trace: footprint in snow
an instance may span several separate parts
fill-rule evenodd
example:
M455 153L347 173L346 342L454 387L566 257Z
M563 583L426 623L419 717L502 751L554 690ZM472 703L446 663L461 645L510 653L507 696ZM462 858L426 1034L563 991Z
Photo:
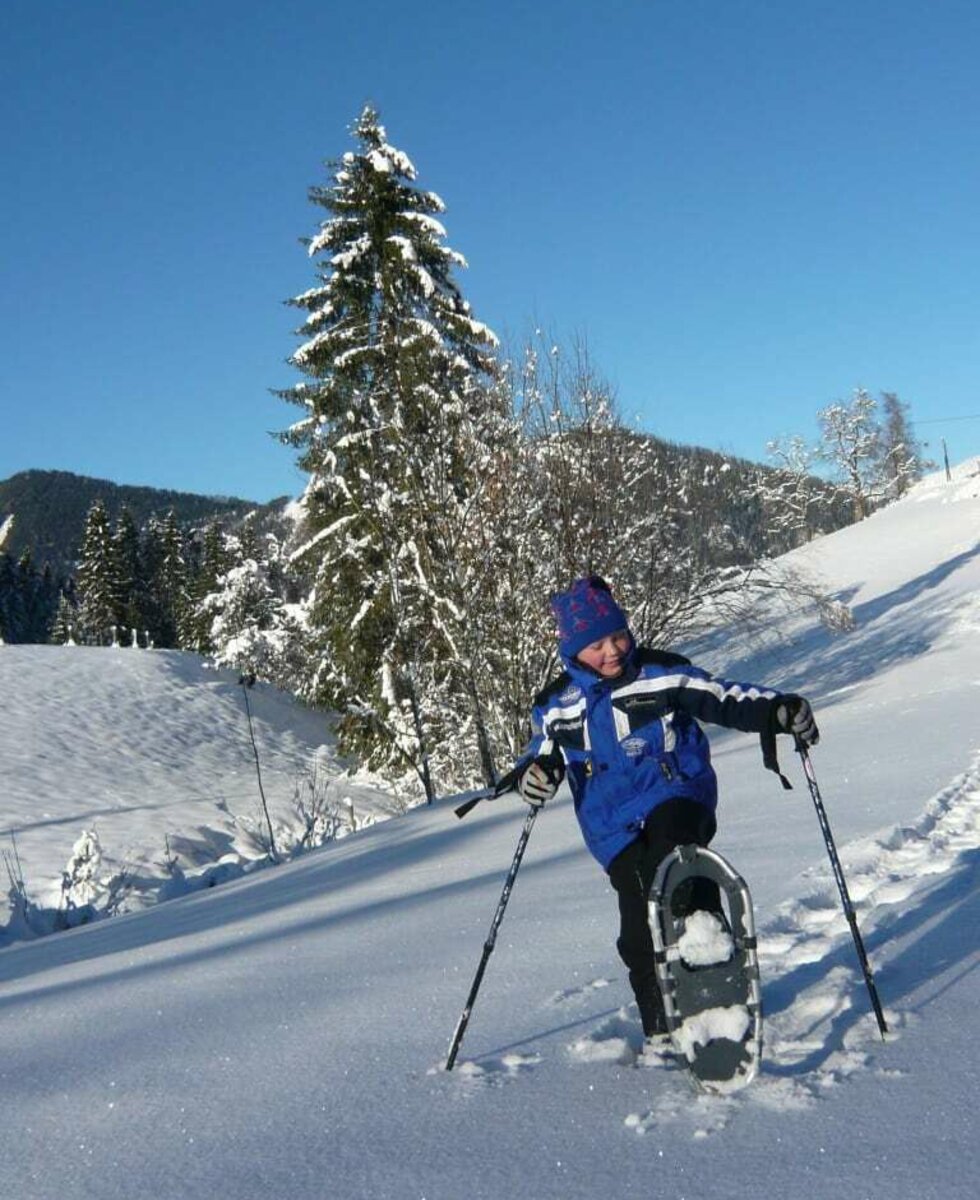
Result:
M784 906L770 927L761 931L759 946L766 1016L766 1064L784 1077L790 1074L815 1094L831 1089L857 1072L874 1067L881 1043L834 883L827 878L815 893ZM865 942L880 913L885 928L896 910L921 909L928 915L935 880L961 866L963 854L972 852L980 839L980 761L932 798L916 822L895 829L883 837L862 839L845 847L845 876ZM889 1040L914 1018L909 1013L886 1010ZM878 1070L883 1078L902 1077L900 1073ZM829 911L836 902L836 916L829 920Z
M453 1073L463 1085L499 1086L529 1071L541 1061L541 1056L537 1054L525 1054L510 1053L495 1057L488 1057L477 1061L464 1059L455 1066Z
M608 1062L631 1066L636 1061L643 1042L642 1032L637 1021L631 1018L627 1009L623 1007L614 1015L605 1019L592 1030L576 1039L568 1045L568 1054L573 1061L581 1063Z
M721 1097L663 1092L649 1111L628 1113L623 1124L639 1136L664 1125L700 1140L722 1131L743 1106L786 1112L805 1110L861 1072L871 1070L876 1078L889 1082L904 1079L905 1071L879 1063L880 1041L833 880L828 876L812 894L785 905L759 936L759 955L763 978L766 1049L760 1076L742 1093ZM845 874L865 940L879 911L887 922L890 908L922 905L927 913L935 877L956 870L980 842L980 758L972 768L932 799L915 825L894 830L883 840L865 839L846 847ZM915 1013L885 1009L890 1039L916 1020ZM591 1037L597 1045L616 1030L599 1028Z
M583 985L560 990L549 999L548 1003L554 1005L564 1004L586 998L591 998L595 992L609 987L612 982L608 979L600 977Z

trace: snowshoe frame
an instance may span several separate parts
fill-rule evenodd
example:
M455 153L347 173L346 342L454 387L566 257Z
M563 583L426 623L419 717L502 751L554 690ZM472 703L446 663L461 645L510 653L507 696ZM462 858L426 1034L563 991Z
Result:
M707 1091L729 1091L748 1084L758 1074L762 1051L762 1005L755 926L751 898L745 881L719 853L693 844L678 847L659 865L651 895L650 906L657 975L663 998L668 1028L680 1061L686 1064L697 1085ZM684 926L684 913L675 913L673 902L680 885L701 876L714 881L727 898L730 912L729 927L735 949L725 962L694 967L685 962L678 945ZM718 1037L685 1053L676 1035L686 1019L707 1008L745 1007L750 1022L740 1042Z

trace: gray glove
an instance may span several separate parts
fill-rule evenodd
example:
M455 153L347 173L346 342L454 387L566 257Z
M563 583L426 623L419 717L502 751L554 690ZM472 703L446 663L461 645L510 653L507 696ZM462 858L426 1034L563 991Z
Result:
M562 780L564 773L563 765L557 759L540 757L533 760L522 774L518 783L518 789L522 798L533 807L540 807L553 797Z
M819 741L819 732L810 703L803 697L790 695L781 698L776 709L776 723L781 731L792 734L806 746L816 745Z

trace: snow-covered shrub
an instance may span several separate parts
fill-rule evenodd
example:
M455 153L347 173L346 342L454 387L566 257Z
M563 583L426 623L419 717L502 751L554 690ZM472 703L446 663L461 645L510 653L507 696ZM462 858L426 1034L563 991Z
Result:
M72 926L88 922L96 917L95 902L101 890L98 877L102 864L102 847L97 833L93 830L85 830L74 844L71 855L62 874L61 901L66 924Z
M5 925L0 926L0 946L16 941L27 940L52 932L55 928L55 914L44 910L32 901L27 891L15 839L11 834L12 850L2 852L3 863L7 873L9 884L8 894L9 916Z
M845 633L853 631L856 627L856 621L852 609L847 604L828 597L819 597L818 602L821 623L825 628L834 633Z
M291 820L280 836L290 854L295 855L366 828L375 823L377 817L369 812L358 812L350 795L345 794L344 779L322 769L315 758L305 772L297 778L294 787Z

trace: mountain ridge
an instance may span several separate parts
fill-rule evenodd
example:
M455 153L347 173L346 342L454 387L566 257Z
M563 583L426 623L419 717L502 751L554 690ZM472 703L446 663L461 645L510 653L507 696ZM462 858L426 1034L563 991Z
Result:
M80 545L88 511L96 499L102 499L113 523L123 508L128 508L138 526L153 516L163 516L172 509L181 525L203 523L217 516L239 521L247 512L271 510L282 504L286 496L262 504L242 498L210 495L139 485L124 484L65 471L32 468L0 481L0 521L13 514L14 522L4 550L15 558L30 550L36 568L49 565L56 574L70 574Z

